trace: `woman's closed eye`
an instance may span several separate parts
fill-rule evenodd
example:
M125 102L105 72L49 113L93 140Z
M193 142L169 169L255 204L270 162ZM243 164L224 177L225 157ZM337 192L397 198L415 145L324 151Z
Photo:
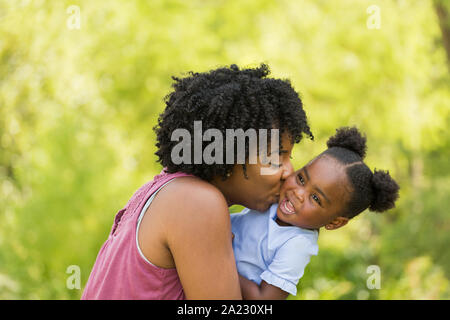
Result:
M274 162L276 161L272 162L271 159L268 164L273 167L278 168L282 167L283 164L280 162L279 162L281 157L288 155L288 151L284 150L280 150L282 151L279 151L278 156L279 156L278 161ZM289 156L290 159L292 159L292 156Z
M280 163L272 163L270 160L269 165L276 168L279 168L283 165Z

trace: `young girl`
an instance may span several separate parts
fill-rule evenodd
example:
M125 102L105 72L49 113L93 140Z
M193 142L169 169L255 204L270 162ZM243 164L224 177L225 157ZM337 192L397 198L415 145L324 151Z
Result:
M390 176L388 172L374 170L373 173L363 161L366 151L366 138L362 136L356 128L341 128L327 142L328 149L286 179L281 189L279 203L273 205L263 213L253 210L246 209L240 213L231 215L232 231L234 235L233 246L237 267L240 277L241 290L244 299L285 299L289 293L296 296L298 280L302 277L311 255L318 255L318 230L322 227L330 231L342 227L351 219L366 209L377 212L382 212L394 207L394 204L398 197L399 186Z

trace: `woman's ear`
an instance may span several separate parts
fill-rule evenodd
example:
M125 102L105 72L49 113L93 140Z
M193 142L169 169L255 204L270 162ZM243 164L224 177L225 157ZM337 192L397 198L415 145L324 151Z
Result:
M334 220L324 226L328 230L334 230L339 228L347 224L349 220L347 217L341 217L341 216L334 219Z

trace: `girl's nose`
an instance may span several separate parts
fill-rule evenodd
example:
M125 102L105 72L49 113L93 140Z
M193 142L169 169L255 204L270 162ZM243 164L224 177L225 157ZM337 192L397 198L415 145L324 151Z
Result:
M303 187L299 187L294 190L295 197L296 196L299 200L299 201L303 203L305 198L305 192Z

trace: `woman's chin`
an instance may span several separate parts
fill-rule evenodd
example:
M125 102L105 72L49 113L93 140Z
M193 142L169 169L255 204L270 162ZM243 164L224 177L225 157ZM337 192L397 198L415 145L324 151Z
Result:
M272 203L257 202L259 203L255 204L252 208L248 207L251 209L261 212L264 212L268 210L272 204Z

